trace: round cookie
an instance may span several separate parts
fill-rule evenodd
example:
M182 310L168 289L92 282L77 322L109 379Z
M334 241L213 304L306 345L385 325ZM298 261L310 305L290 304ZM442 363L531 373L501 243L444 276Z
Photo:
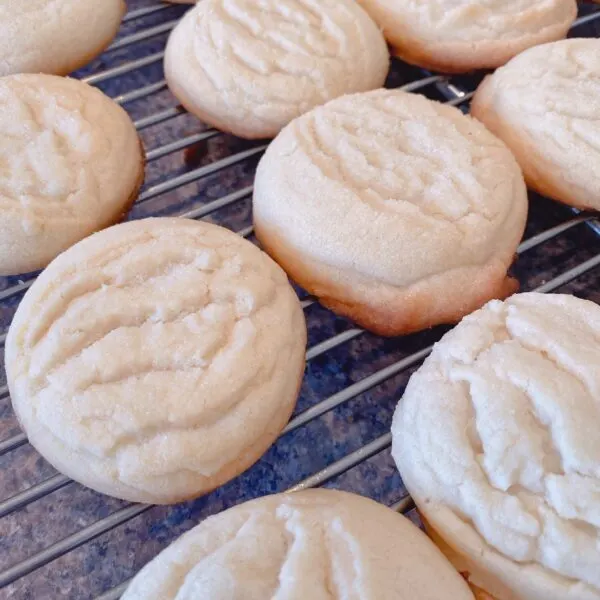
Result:
M121 107L95 88L75 80L50 75L31 74L0 77L0 234L0 275L18 274L42 268L62 251L91 233L121 220L135 199L144 177L144 155L135 127L127 114Z
M511 58L527 48L546 42L564 38L577 15L577 0L452 0L358 0L382 29L395 54L407 62L426 68L451 73L467 72L474 69L495 68L504 64Z
M483 126L455 108L397 90L380 90L339 98L293 121L269 146L257 169L253 200L255 231L262 245L295 280L328 307L381 335L399 335L442 323L455 322L490 299L511 294L518 284L506 276L524 229L527 210L526 189L520 169L508 149Z
M0 76L18 73L44 73L65 75L85 65L102 52L111 42L117 33L126 10L125 0L105 0L93 1L71 0L1 0L0 5Z
M273 138L289 121L314 107L342 94L377 88L383 86L389 67L389 56L385 40L375 24L353 0L202 0L183 17L170 36L165 54L165 75L170 88L186 109L210 125L244 138Z
M600 209L600 61L600 40L587 38L565 40L529 49L492 75L487 77L478 89L472 103L471 112L510 147L523 169L528 186L540 193L567 204L581 208Z
M12 321L6 343L6 372L14 410L32 445L58 470L95 490L127 500L152 503L171 503L201 495L231 479L253 464L279 435L293 410L304 368L306 332L302 308L283 271L252 243L216 225L176 218L163 218L129 222L114 226L81 241L53 261L27 292Z
M308 490L294 493L275 495L244 503L207 519L180 538L148 564L132 581L121 600L168 600L193 598L197 600L232 600L242 598L328 600L347 599L378 600L473 600L468 587L424 534L408 520L390 509L367 498L335 490Z
M393 444L392 453L404 481L436 542L459 570L467 575L470 581L498 600L600 600L600 437L600 306L568 295L516 294L506 302L494 301L466 318L437 344L429 358L412 377L394 415L392 427Z

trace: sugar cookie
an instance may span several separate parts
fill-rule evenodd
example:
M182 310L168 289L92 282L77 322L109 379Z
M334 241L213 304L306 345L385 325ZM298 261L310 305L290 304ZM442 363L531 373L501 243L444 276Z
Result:
M6 340L6 372L14 410L32 445L60 471L97 491L136 502L169 503L201 495L241 473L259 458L281 432L294 407L304 368L306 333L302 308L283 271L253 244L216 225L176 218L136 220L109 228L82 241L55 259L27 292L16 313Z
M193 598L199 600L277 599L334 600L474 600L467 585L422 532L405 518L388 508L361 496L333 490L309 490L290 494L274 495L242 504L205 520L162 552L136 576L121 600L168 600Z
M505 302L494 301L462 321L435 346L433 352L410 381L392 421L393 455L404 481L439 546L470 581L499 600L600 600L600 436L600 307L591 302L564 295L530 294L515 295Z
M524 229L527 210L526 188L519 167L507 148L478 122L462 114L459 109L397 90L382 90L339 98L293 121L271 144L258 166L254 191L255 232L264 247L298 283L335 311L382 335L398 335L441 323L454 322L492 298L505 296L515 290L517 283L506 276Z
M0 275L18 274L42 268L59 253L90 233L119 221L135 200L144 175L144 156L136 130L130 118L122 108L98 90L79 81L48 75L31 74L0 77L0 223Z
M510 147L522 167L528 185L540 193L567 204L581 208L600 209L600 60L600 40L587 38L564 40L530 49L517 57L484 81L477 91L472 104L472 114L480 120Z
M165 59L165 73L170 89L188 110L210 125L245 138L265 138L275 136L289 121L316 106L345 93L373 89L383 86L389 67L389 57L384 38L375 24L354 0L202 0L184 16L169 38Z
M494 68L506 63L509 59L525 49L538 44L564 38L577 15L577 0L358 0L383 30L396 55L408 62L430 69L453 73L483 68Z
M1 0L0 5L0 76L16 73L44 73L65 75L85 65L102 52L111 43L119 28L127 7L123 0Z

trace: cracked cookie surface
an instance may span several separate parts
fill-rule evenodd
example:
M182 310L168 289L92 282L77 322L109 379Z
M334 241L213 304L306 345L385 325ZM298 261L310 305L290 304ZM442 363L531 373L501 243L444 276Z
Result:
M488 127L510 147L523 169L528 185L540 193L575 207L600 209L600 65L598 58L600 51L600 40L574 38L530 49L511 61L505 66L486 78L477 91L472 104L472 114Z
M529 47L565 37L577 14L577 0L407 0L391 2L387 0L358 0L382 29L395 54L409 62L426 68L448 72L465 72L473 69L496 68Z
M186 14L170 36L165 55L165 72L170 88L188 110L212 126L246 138L265 138L275 136L289 121L312 108L340 95L377 88L383 85L389 68L389 55L383 36L368 15L352 0L203 0Z
M516 295L505 302L494 301L461 322L435 346L433 352L410 381L392 422L393 454L404 481L418 507L459 570L470 572L475 583L499 599L518 597L525 600L600 599L600 579L597 568L600 563L600 443L597 433L600 423L600 308L595 304L569 296L533 294Z
M165 503L202 494L238 474L258 459L283 428L293 408L303 371L306 336L304 317L297 298L282 271L264 253L240 237L217 226L181 219L152 219L115 226L83 241L54 261L28 291L15 316L7 339L6 362L13 407L32 444L58 469L94 489L130 500Z
M124 0L104 0L97 2L83 2L79 0L3 0L0 4L0 76L18 73L42 73L65 75L87 64L107 47L118 32L126 7Z
M134 200L143 177L144 168L142 148L134 126L126 112L101 92L79 81L48 75L10 75L0 79L0 239L0 274L19 274L43 267L59 253L87 235L120 220Z
M472 600L472 596L461 577L451 567L431 542L409 521L388 508L360 496L332 490L310 490L290 494L276 495L245 503L209 518L175 542L150 563L136 576L122 600L220 600L259 599L293 600L297 599L330 600Z
M458 318L503 291L506 276L524 228L527 209L526 189L520 169L506 146L477 121L462 114L458 109L398 90L379 90L337 99L294 120L272 143L259 163L253 201L255 227L261 243L304 288L323 299L347 303L349 307L332 307L378 332L395 334ZM382 323L372 323L353 306L370 306L367 312ZM444 307L434 303L443 288Z

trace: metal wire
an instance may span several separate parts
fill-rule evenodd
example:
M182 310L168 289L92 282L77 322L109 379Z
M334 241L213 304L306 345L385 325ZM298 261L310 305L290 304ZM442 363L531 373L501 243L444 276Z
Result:
M144 7L139 9L129 11L123 20L124 24L130 22L136 19L158 13L171 7L167 4L157 4L157 5L148 7Z
M125 63L116 67L111 68L94 75L91 75L81 80L91 85L95 85L126 74L161 61L164 57L164 53L163 51Z
M108 49L108 51L112 51L123 48L138 42L144 41L148 39L168 32L172 30L178 20L173 20L126 36L121 37L121 38L113 43Z
M9 584L149 510L149 505L129 505L83 528L4 570L0 574L0 588ZM286 435L370 390L418 365L432 351L430 345L400 359L333 394L294 417L280 435ZM137 202L142 203L209 176L261 154L267 146L261 145L244 150L146 188ZM345 472L389 447L392 435L386 433L291 487L288 491L295 491L320 485ZM72 483L68 477L57 474L0 502L0 519ZM451 105L466 103L474 93L452 79L437 75L424 74L421 78L404 85L403 90L415 92L433 86L441 89ZM522 243L518 250L521 255L581 225L587 225L600 234L595 215L584 213L534 235ZM165 54L161 51L88 76L83 80L93 85L105 82L159 62ZM221 135L217 130L209 129L157 147L147 152L147 161L151 162ZM252 186L248 186L180 214L181 217L199 219L247 198L252 194ZM563 272L537 288L541 292L551 292L599 266L600 258L598 254ZM365 331L352 327L307 349L306 360L311 361L362 336ZM108 50L119 50L169 32L176 21L168 21L120 38ZM176 118L184 112L180 106L174 106L139 119L134 123L140 131ZM146 98L165 89L164 79L114 97L122 105ZM0 291L0 302L11 300L26 291L34 283L32 277ZM0 442L0 456L6 455L27 444L26 435L20 433ZM124 19L129 22L163 12L169 8L165 4L133 10ZM114 600L120 596L128 582L124 582L100 596L98 600ZM414 508L411 499L407 497L392 505L395 510L406 512ZM600 18L599 11L577 19L574 28ZM252 234L252 227L246 227L237 233L246 237ZM0 390L0 399L8 398L8 388L4 385ZM305 310L314 304L314 298L301 301ZM0 334L0 346L5 345L6 331Z

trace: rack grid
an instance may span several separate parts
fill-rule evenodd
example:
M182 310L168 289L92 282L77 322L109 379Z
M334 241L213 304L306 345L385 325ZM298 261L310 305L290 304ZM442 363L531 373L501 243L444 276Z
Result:
M109 600L118 598L135 572L167 544L204 517L252 497L275 492L327 485L365 494L410 515L413 508L389 455L391 415L410 375L447 329L443 327L396 339L377 338L327 311L299 289L309 331L306 374L296 412L280 438L262 460L240 477L207 496L179 506L163 507L131 504L93 493L53 470L29 445L12 412L3 371L0 377L0 519L0 598L94 598ZM131 0L121 33L105 54L77 76L103 89L130 112L147 150L146 183L130 216L170 215L214 221L252 239L250 204L254 168L266 145L240 140L206 127L185 112L167 90L161 67L166 37L186 8L161 4L156 0ZM528 228L513 270L523 290L564 291L600 302L600 227L595 214L574 211L532 194ZM466 111L480 76L442 76L394 61L387 84L459 106ZM0 278L0 350L2 357L7 327L21 297L35 279ZM600 36L600 7L583 3L570 36Z

